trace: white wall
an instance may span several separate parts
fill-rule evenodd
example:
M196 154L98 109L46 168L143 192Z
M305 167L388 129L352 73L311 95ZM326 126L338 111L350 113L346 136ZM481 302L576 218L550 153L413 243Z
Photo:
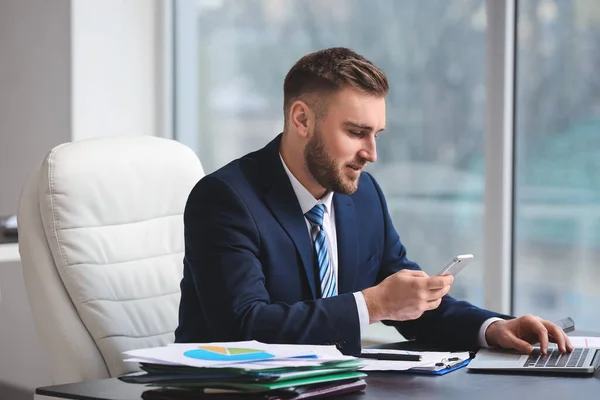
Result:
M72 64L73 74L72 97L73 101L72 114L73 140L99 136L118 135L157 135L157 119L161 105L157 98L157 87L160 83L157 74L157 40L161 39L157 33L156 8L160 2L153 0L98 0L94 1L73 1L72 6Z
M164 127L168 127L163 110L163 35L164 26L161 16L166 0L0 0L0 216L16 213L20 191L30 170L41 161L50 149L61 143L97 136L120 135L164 135ZM0 301L0 398L4 398L2 385L7 383L32 392L36 387L51 384L49 375L33 323L24 286L20 262L0 262L0 286L2 290Z
M70 114L71 99L70 28L70 2L66 0L1 0L0 5L0 216L16 213L20 189L32 165L41 161L46 152L55 145L70 140L71 125Z
M70 71L70 2L66 0L49 1L41 0L1 0L0 5L0 215L15 214L21 187L32 165L40 161L48 149L70 139ZM0 304L0 382L30 389L37 384L48 384L50 379L29 309L19 262L0 263L0 285L2 289Z
M1 0L0 5L0 216L16 213L18 198L23 183L32 166L39 162L52 147L64 142L98 136L121 135L163 135L162 60L163 41L161 13L165 0Z

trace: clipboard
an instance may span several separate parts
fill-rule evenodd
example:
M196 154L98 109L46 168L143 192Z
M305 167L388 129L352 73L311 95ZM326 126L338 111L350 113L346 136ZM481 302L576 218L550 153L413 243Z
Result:
M405 371L398 371L398 372L422 374L431 375L444 375L448 373L464 367L468 365L472 358L468 358L468 359L456 361L457 362L447 363L443 366L425 367L418 367L409 369Z
M470 360L474 358L475 353L466 351L458 352L408 352L401 350L384 349L379 351L385 351L385 355L398 353L403 356L406 352L411 355L420 355L424 361L396 361L385 359L375 359L369 358L363 359L364 367L360 369L364 372L375 371L379 371L435 375L443 375L463 367L469 364ZM379 354L372 350L370 354Z

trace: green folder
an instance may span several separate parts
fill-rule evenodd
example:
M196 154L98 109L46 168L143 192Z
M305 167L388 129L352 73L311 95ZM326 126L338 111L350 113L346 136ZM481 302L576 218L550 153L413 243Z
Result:
M324 375L319 375L300 378L302 379L290 379L267 383L254 383L234 382L222 381L224 382L174 383L166 384L156 383L152 386L164 386L185 388L226 389L232 389L238 391L250 393L255 393L268 392L276 390L295 388L305 386L322 383L344 380L364 378L367 374L360 372L353 371Z
M304 371L313 371L327 369L338 369L346 370L352 368L357 369L362 366L361 360L353 359L352 360L324 362L313 366L291 367L282 367L257 370L249 370L231 367L223 368L215 368L205 367L201 368L181 365L168 365L160 364L140 363L141 369L149 373L154 374L181 373L215 373L237 375L249 375L253 376L274 375L293 372Z
M284 388L301 386L314 384L317 383L331 382L335 381L351 379L363 378L367 376L367 374L361 372L354 371L350 372L327 375L322 375L298 379L288 380L282 382L249 384L251 386L257 386L265 388L267 390L275 390Z
M357 367L352 365L335 368L329 368L295 371L297 370L289 370L277 372L263 373L255 375L230 373L209 373L205 371L154 373L124 376L119 378L123 381L129 383L152 384L160 384L164 386L169 384L190 383L208 383L225 381L242 383L266 383L281 382L294 379L308 378L313 376L337 374L339 373L356 371Z
M356 367L348 366L350 367L342 367L334 369L325 369L315 370L301 371L285 372L280 374L273 382L282 382L290 380L297 379L296 380L324 375L339 374L347 372L356 372Z

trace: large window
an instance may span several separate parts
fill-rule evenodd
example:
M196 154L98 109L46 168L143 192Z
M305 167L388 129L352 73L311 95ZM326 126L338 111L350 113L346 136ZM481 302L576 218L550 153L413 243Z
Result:
M297 59L310 51L333 46L348 46L372 60L388 74L391 87L388 98L387 126L378 143L379 161L369 167L385 192L394 224L408 250L408 256L433 275L456 254L473 252L476 261L461 273L450 293L456 297L512 314L534 313L549 319L572 315L579 328L600 329L594 304L600 304L600 293L594 288L600 281L600 191L600 82L596 68L600 63L600 3L595 0L245 0L177 0L177 7L187 3L187 11L176 14L194 28L183 35L185 43L176 49L177 68L194 67L177 80L180 93L193 91L193 102L180 99L177 108L186 108L192 124L178 123L176 137L196 149L208 173L244 154L262 147L283 130L282 87L285 74ZM515 142L513 146L495 149L495 144ZM390 339L392 331L382 331Z
M244 0L196 1L198 45L198 132L197 151L208 173L240 156L261 147L283 130L282 91L284 76L296 60L308 52L332 46L350 47L370 59L387 73L391 87L388 98L387 129L378 142L379 161L369 168L383 188L395 226L407 248L409 257L419 263L427 273L435 274L458 253L475 253L476 260L457 280L451 293L455 296L482 305L482 294L483 164L483 143L485 124L485 75L486 16L484 0L447 1L345 0Z
M518 2L518 29L516 127L515 282L515 311L520 314L530 311L553 319L571 315L579 326L589 329L600 329L598 306L600 302L600 134L600 79L598 73L600 62L600 2L593 0L529 0Z

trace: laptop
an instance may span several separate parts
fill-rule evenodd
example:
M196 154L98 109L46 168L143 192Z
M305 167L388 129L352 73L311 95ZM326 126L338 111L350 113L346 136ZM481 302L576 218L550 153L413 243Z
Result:
M535 347L531 354L525 355L508 350L496 349L481 349L467 367L470 370L505 371L557 373L582 374L593 374L600 366L600 348L588 348L576 347L572 352L562 354L555 345L550 345L546 355L541 354L539 347Z

